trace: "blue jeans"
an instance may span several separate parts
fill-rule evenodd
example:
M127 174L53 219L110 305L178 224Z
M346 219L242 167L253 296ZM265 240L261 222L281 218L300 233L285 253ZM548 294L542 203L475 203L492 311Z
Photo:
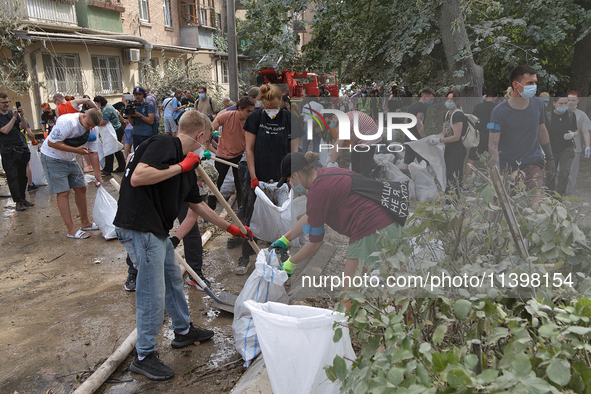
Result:
M172 321L172 330L179 331L187 330L190 324L190 316L187 302L183 292L183 280L180 267L176 262L172 244L167 237L159 237L151 233L134 231L117 227L116 231L119 240L125 248L138 272L136 282L136 324L138 337L136 348L138 355L143 357L151 353L155 350L157 336L162 326L165 310Z

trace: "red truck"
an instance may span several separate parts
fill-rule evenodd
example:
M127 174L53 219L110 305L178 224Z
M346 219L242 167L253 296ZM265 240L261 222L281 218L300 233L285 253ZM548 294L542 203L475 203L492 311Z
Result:
M287 87L292 98L304 97L304 95L309 96L313 94L319 97L319 78L317 74L306 71L298 73L285 69L279 73L273 68L263 68L258 71L257 83L260 85L266 83L271 83L277 85L281 91ZM337 79L335 74L322 75L322 82L325 86L325 88L330 94L332 98L338 99L339 95L338 92Z

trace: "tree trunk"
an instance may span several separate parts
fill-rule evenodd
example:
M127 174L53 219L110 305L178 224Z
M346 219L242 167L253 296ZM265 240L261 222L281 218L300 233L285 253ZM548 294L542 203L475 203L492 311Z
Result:
M459 86L463 97L481 98L482 94L482 89L484 81L483 68L477 65L474 61L463 19L463 15L460 7L459 0L443 0L437 8L437 18L442 39L442 41L450 75L454 84ZM468 100L464 109L470 112L476 103L476 100Z
M570 88L581 92L582 97L588 96L589 92L589 86L591 79L591 34L588 34L575 44L571 71ZM577 1L576 4L587 10L591 9L591 1L585 0L581 1ZM578 38L581 33L581 27L580 23L576 25L575 38Z

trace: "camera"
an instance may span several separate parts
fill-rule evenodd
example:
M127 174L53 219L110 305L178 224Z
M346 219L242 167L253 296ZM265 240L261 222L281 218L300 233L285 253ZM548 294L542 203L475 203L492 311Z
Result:
M126 105L123 109L123 114L127 116L134 115L136 111L134 102L133 102L130 104Z

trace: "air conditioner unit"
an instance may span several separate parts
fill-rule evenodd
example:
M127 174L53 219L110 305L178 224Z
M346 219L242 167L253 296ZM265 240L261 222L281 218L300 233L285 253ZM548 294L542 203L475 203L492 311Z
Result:
M124 60L130 62L139 62L140 60L140 51L139 49L131 48L126 48L124 51Z

